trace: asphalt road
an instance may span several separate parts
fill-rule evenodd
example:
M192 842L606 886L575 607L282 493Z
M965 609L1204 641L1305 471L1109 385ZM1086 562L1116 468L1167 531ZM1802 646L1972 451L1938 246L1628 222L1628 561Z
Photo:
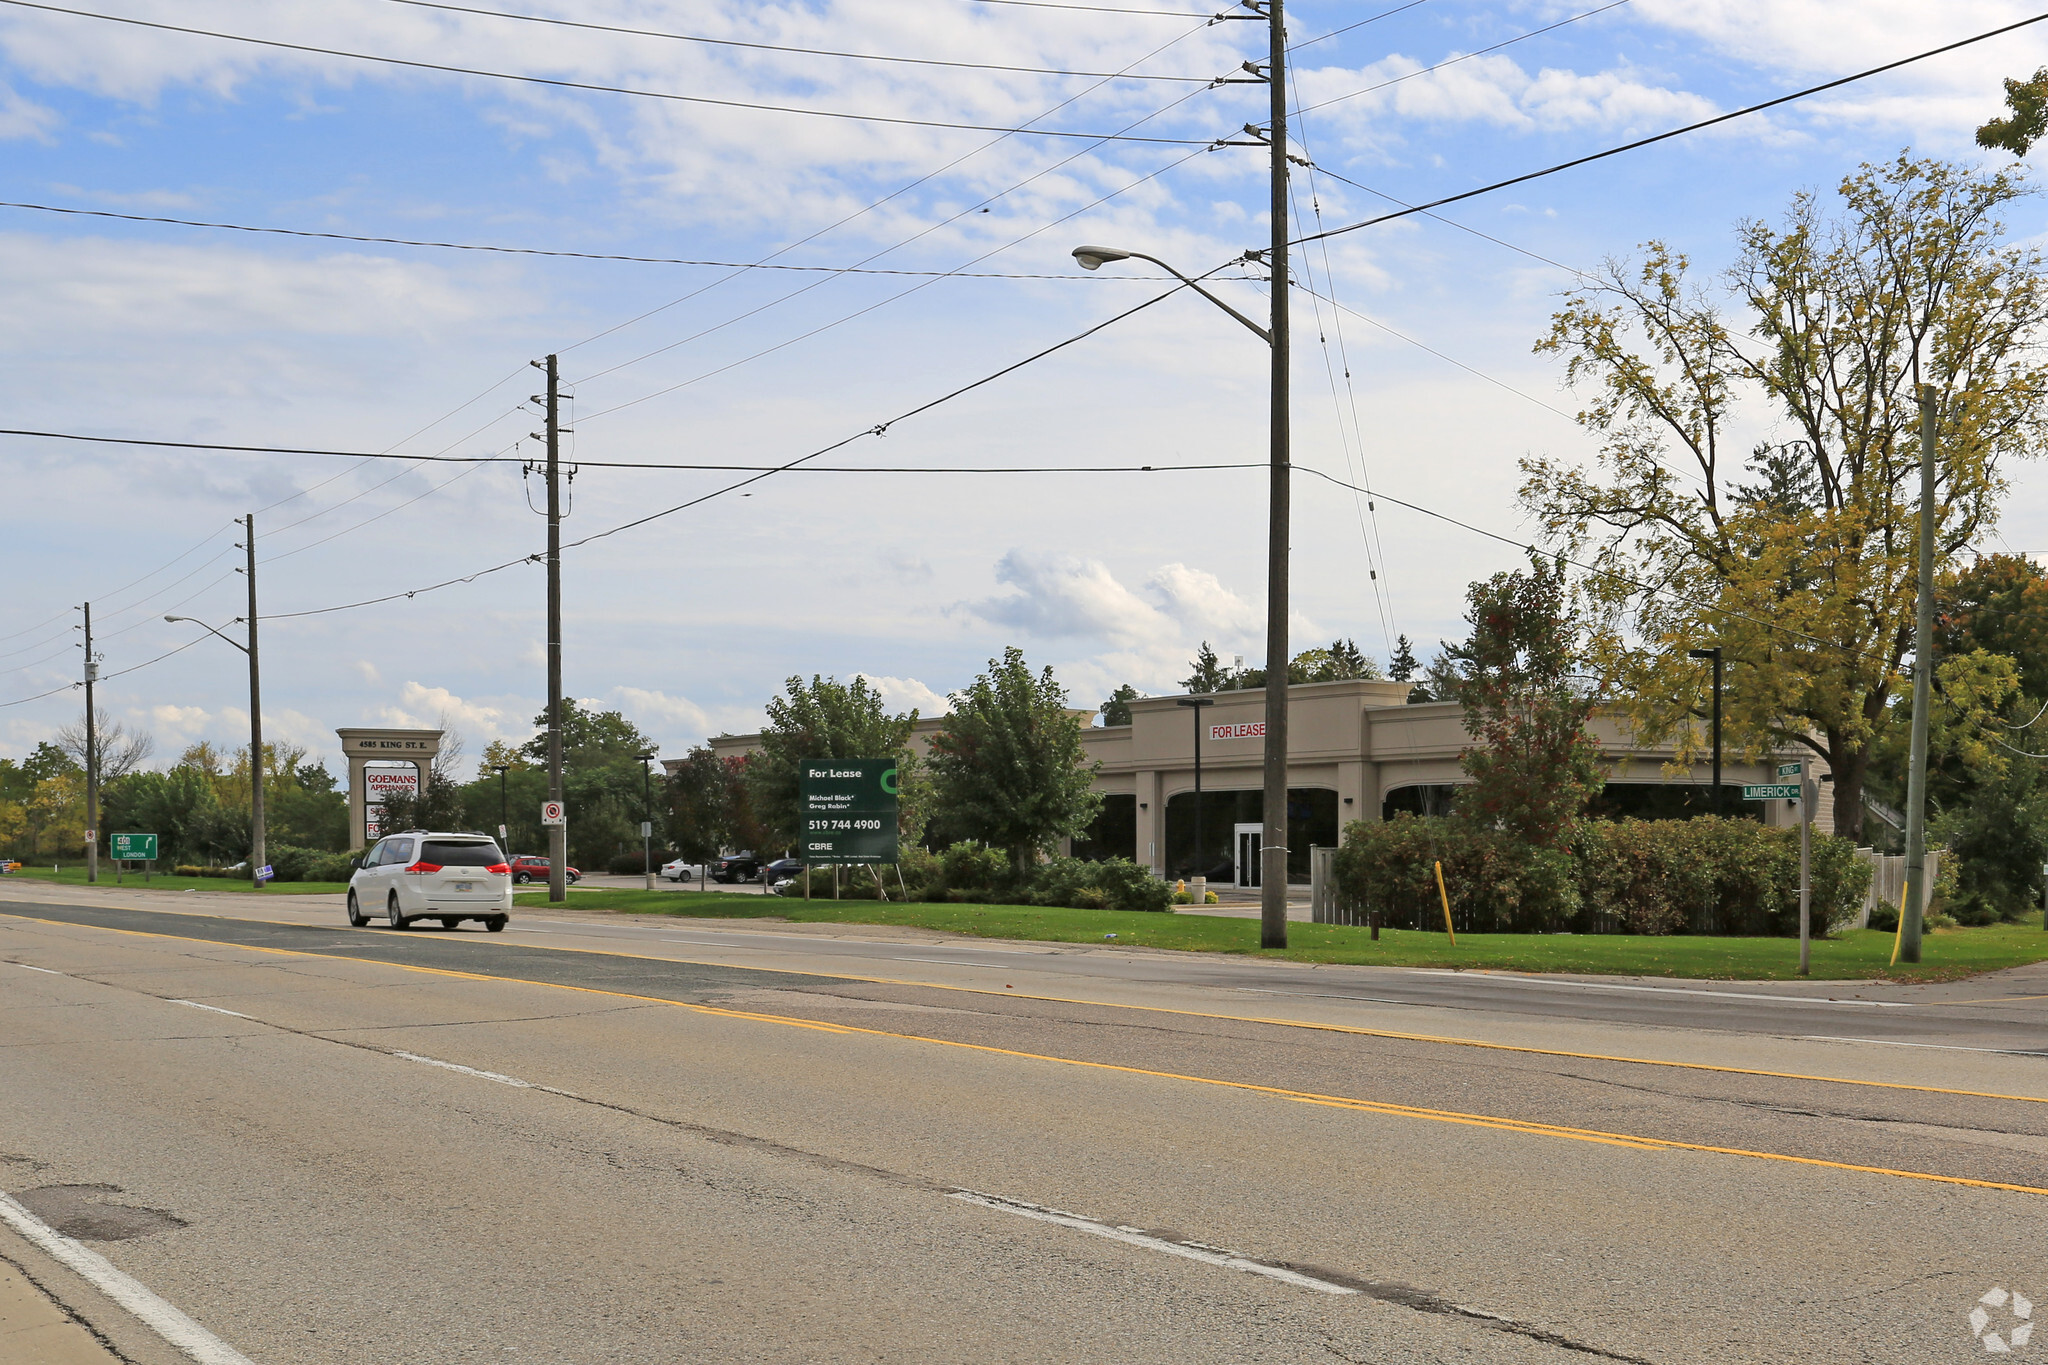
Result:
M1985 1355L1969 1314L2010 1335L2015 1303L1979 1304L1994 1286L2048 1303L2048 1061L2037 1057L2040 977L1885 992L1883 1002L1829 1003L1825 987L1685 987L1681 996L1546 984L954 940L916 932L640 926L575 914L524 915L508 933L348 930L321 905L216 895L169 913L148 898L16 886L0 909L0 1182L22 1213L0 1229L0 1258L99 1338L110 1359L284 1362L1065 1361L1960 1361ZM82 1246L206 1334L183 1355L56 1251ZM1824 1040L1919 1028L1922 1047Z

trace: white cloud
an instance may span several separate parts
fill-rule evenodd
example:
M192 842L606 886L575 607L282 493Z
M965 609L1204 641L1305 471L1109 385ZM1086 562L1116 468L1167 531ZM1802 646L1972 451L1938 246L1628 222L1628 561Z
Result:
M0 139L28 139L48 143L60 121L56 112L23 96L4 83L0 83Z
M951 706L948 699L917 679L867 674L862 674L890 711L899 713L915 708L923 719L948 713Z
M402 687L397 705L387 705L380 709L379 718L384 724L402 728L437 729L445 724L462 732L465 740L474 743L495 738L526 738L523 726L508 723L508 714L504 708L466 700L444 687L429 687L415 681L407 681Z
M1524 131L1582 128L1620 129L1697 120L1716 111L1712 100L1656 83L1627 66L1585 75L1559 68L1543 68L1532 74L1510 56L1496 54L1472 58L1438 70L1426 70L1436 64L1397 54L1360 69L1327 68L1298 73L1308 104L1340 100L1318 115L1365 134L1388 114L1435 122L1478 122Z

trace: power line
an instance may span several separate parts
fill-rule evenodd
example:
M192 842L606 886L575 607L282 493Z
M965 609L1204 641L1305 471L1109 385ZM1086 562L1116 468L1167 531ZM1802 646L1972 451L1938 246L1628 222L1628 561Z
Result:
M1376 22L1380 20L1416 7L1427 2L1427 0L1408 0L1408 2L1369 17L1289 46L1287 50L1291 53Z
M768 467L703 495L563 545L561 549L571 549L609 537L690 508L811 462L864 438L884 436L894 426L984 386L1085 339L1178 293L1185 285L1177 282L1172 288L1031 355L878 424L853 433L811 453L776 466ZM529 554L467 574L418 588L334 606L268 615L261 619L290 619L327 614L416 597L449 586L467 583L521 564L540 562L540 554Z
M485 78L564 89L736 109L782 113L841 120L964 131L997 132L1013 135L1187 145L1206 145L1191 139L1118 135L986 125L829 110L640 89L480 69L335 49L74 9L28 0L0 0L0 4L193 36L406 68Z
M375 460L457 463L474 466L529 463L528 457L497 454L485 456L456 456L332 450L310 448L203 443L91 436L71 433L0 431L0 435L32 435L66 440L234 453L327 456ZM945 474L1169 472L1267 467L1263 462L1243 463L1224 462L1180 465L947 466L803 466L800 472ZM681 462L640 462L573 459L578 468L666 471L755 472L788 469L792 466Z
M1359 97L1502 49L1625 5L1631 0L1611 0L1611 2L1531 31L1525 32L1483 48L1448 59L1435 65L1402 75L1367 88L1298 108L1295 113L1300 114Z
M125 213L15 201L0 201L0 208L6 208L130 222L368 244L595 261L702 267L735 270L773 270L807 273L1043 280L1093 280L1095 276L993 272L975 272L784 264L644 256L389 237ZM400 3L414 3L418 0L394 0Z
M1665 587L1649 584L1613 570L1601 568L1555 554L1556 559L1586 573L1623 584L1641 593L1664 596L1699 610L1760 626L1856 657L1884 662L1883 657L1868 650L1851 647L1788 626L1694 598ZM1417 513L1533 554L1540 553L1534 542L1513 539L1419 504L1380 492L1369 493L1374 500L1384 500ZM1296 464L1293 468L1357 492L1365 491L1312 466Z
M1507 188L1713 126L1888 72L2048 20L2047 12L1932 49L1749 106L1522 175L1337 228L1295 239L1294 245L1332 237Z
M1166 75L1139 75L982 63L895 55L869 54L686 34L500 11L447 3L442 0L386 0L391 3L427 9L591 31L752 50L863 61L1038 75L1209 84L1213 77Z

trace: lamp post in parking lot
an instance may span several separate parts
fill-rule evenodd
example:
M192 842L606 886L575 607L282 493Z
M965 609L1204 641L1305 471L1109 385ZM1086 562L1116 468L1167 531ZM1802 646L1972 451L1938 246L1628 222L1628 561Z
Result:
M657 753L650 751L636 756L643 762L643 863L644 889L651 891L655 889L655 871L651 862L651 841L652 819L651 792L651 764Z

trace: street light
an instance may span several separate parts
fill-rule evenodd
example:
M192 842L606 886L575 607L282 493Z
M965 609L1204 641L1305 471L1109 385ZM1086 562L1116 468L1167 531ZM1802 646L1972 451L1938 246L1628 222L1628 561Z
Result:
M260 705L259 662L256 631L253 623L239 617L233 621L249 624L249 640L246 646L199 619L167 614L163 619L168 623L194 623L248 656L250 667L250 709L251 731L250 757L251 779L251 843L249 857L252 878L259 890L263 883L258 873L266 865L266 830L263 788L263 748Z
M1178 706L1191 708L1194 721L1194 842L1196 875L1203 876L1200 870L1203 865L1203 815L1202 804L1201 731L1202 709L1215 704L1213 697L1196 696L1177 699Z
M1137 259L1153 263L1208 300L1265 341L1271 350L1266 706L1263 760L1262 834L1260 850L1261 947L1287 946L1287 838L1289 659L1287 645L1291 455L1288 390L1289 343L1284 108L1280 75L1284 54L1279 3L1269 4L1273 33L1272 63L1267 71L1273 84L1273 240L1265 258L1271 278L1271 328L1260 325L1172 265L1148 253L1097 245L1083 245L1071 252L1078 264L1091 272L1110 262Z
M1711 729L1712 739L1712 781L1711 814L1720 815L1724 804L1722 790L1722 710L1723 654L1721 647L1688 650L1688 657L1695 660L1711 660L1713 665Z
M643 764L643 863L644 889L651 891L655 889L655 872L651 863L651 762L657 755L652 751L636 755Z
M501 792L501 819L498 829L499 838L502 842L508 840L509 811L506 778L510 765L490 765L499 776Z

